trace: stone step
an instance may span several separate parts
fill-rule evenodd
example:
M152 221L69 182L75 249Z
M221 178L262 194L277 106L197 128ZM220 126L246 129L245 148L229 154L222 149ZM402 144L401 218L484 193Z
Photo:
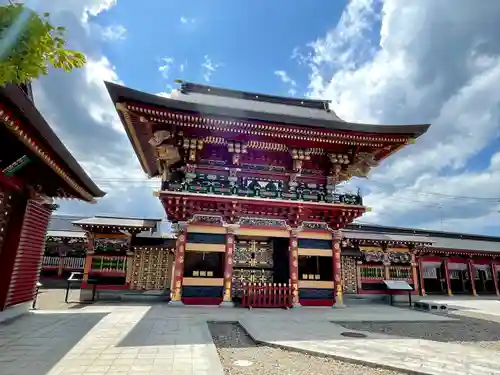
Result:
M448 306L445 304L432 302L430 301L415 301L413 305L414 309L422 311L430 312L435 313L448 313Z

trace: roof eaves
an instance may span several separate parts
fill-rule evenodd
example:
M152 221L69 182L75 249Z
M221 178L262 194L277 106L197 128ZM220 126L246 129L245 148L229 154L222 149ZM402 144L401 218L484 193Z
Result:
M90 195L97 198L103 197L106 193L101 190L91 179L53 131L33 103L21 88L15 85L10 85L0 88L0 94L9 100L13 106L17 107L21 115L25 117L27 121L45 142L59 158L62 162L66 164L69 172L77 178Z
M269 122L289 124L290 125L320 128L327 130L360 132L361 133L401 135L413 138L417 138L425 133L431 124L407 125L387 125L365 124L352 123L344 121L327 121L315 119L298 117L282 114L262 113L249 110L244 111L223 107L201 104L196 104L163 97L129 88L110 82L104 82L112 99L115 104L127 100L131 100L138 103L174 109L182 111L235 118L246 119Z

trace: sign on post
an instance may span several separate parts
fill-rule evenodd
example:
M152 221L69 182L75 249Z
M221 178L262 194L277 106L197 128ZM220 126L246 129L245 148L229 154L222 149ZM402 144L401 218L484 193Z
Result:
M399 280L383 280L386 285L387 289L391 290L408 291L413 291L413 287L406 282L407 281Z
M409 304L410 308L412 304L411 298L411 294L414 290L413 287L403 280L383 280L384 283L390 295L390 301L391 307L393 304L393 292L396 291L406 291L408 292Z

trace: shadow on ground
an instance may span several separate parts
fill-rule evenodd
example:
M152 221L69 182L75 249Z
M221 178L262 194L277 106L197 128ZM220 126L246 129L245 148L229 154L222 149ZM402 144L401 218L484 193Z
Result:
M24 375L43 374L47 373L102 319L108 314L104 313L79 313L77 317L70 313L60 313L40 314L30 313L0 326L0 374L5 375Z
M500 341L500 323L470 317L466 317L453 316L458 320L450 321L432 322L428 321L400 322L340 322L336 321L331 323L341 325L347 329L359 331L406 337L410 338L431 340L441 342L471 342Z

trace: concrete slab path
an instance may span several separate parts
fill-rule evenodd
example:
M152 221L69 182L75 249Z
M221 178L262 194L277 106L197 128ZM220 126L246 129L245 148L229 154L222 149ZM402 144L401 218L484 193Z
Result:
M223 375L223 370L206 323L208 321L239 321L255 339L277 345L373 363L388 364L398 368L417 370L427 374L500 374L499 361L488 351L459 345L370 334L366 339L346 339L339 335L345 328L335 325L330 321L431 321L450 320L451 318L386 306L360 306L341 309L298 309L290 311L270 309L266 310L255 309L251 310L211 307L169 307L164 304L149 305L139 304L98 304L75 310L39 311L0 326L0 374L5 375L61 374L112 375L124 374Z

